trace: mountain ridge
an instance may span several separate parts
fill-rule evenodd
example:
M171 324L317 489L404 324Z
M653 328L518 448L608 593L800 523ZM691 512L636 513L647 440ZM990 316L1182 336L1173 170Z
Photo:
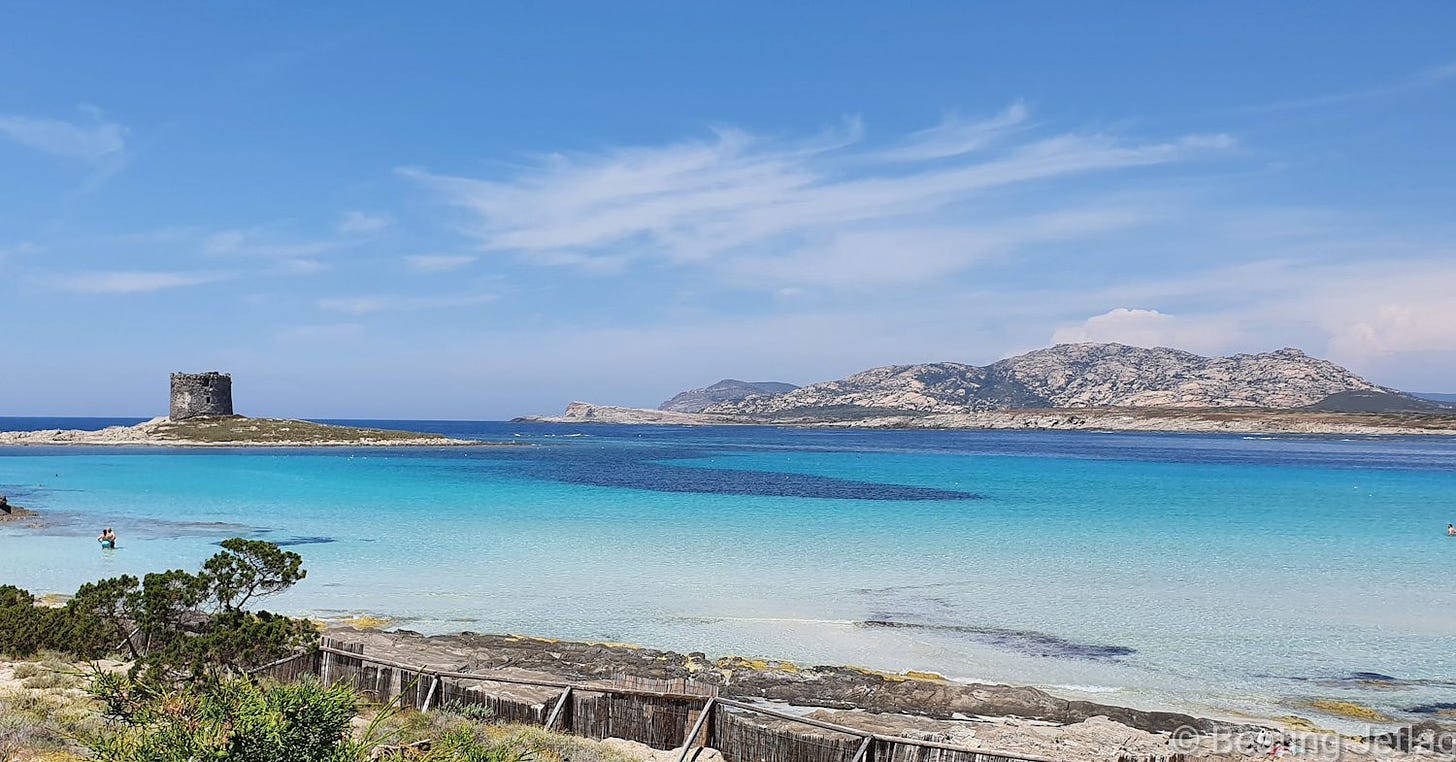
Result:
M1435 412L1451 408L1373 383L1336 364L1288 347L1270 352L1209 357L1167 347L1143 348L1113 343L1058 344L980 366L951 362L880 366L837 380L812 384L782 393L748 395L742 399L717 402L693 412L752 418L775 418L824 410L868 410L930 415L1029 409L1126 408L1248 408L1282 410L1312 409L1341 412L1340 404L1349 403L1348 412Z
M747 382L734 379L723 379L709 386L682 392L661 404L657 409L663 411L687 413L697 413L714 404L726 402L735 402L757 394L775 394L786 393L800 388L796 385L783 382Z

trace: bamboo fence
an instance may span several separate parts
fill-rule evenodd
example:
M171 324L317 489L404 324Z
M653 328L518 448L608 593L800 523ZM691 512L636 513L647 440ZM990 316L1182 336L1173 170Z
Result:
M611 686L531 679L506 674L452 672L364 655L362 645L326 639L318 650L289 657L255 670L253 674L289 682L311 674L328 686L346 682L373 701L426 711L443 707L487 706L493 721L532 724L589 738L623 738L666 750L682 749L678 762L686 762L705 746L718 750L727 762L1055 762L1047 758L961 747L937 742L875 733L718 696L714 687L688 681L616 680Z

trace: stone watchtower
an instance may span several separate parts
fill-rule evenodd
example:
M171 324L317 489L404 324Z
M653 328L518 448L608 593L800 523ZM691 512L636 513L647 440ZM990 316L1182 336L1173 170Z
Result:
M169 417L173 420L197 417L234 416L233 407L231 375L212 371L198 374L171 373L171 396Z

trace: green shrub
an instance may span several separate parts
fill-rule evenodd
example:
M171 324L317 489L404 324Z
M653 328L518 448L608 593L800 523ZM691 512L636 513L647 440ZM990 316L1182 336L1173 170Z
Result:
M466 724L454 728L444 734L439 741L424 758L424 762L526 762L539 758L539 748L514 738L501 741L494 740Z
M122 651L135 662L135 671L155 680L218 679L282 657L296 649L316 643L317 633L308 621L243 609L249 602L283 591L305 577L301 557L267 542L234 538L222 542L222 550L207 560L198 574L175 570L146 574L141 580L127 575L86 584L61 608L38 606L32 594L12 586L0 586L0 654L25 657L44 649L58 650L80 659L96 659Z
M42 650L62 651L83 658L98 658L116 649L118 641L100 621L69 603L63 607L38 606L34 597L29 592L8 585L0 587L0 654L22 657L30 656Z
M477 704L452 701L439 707L439 711L459 716L460 718L477 722L489 722L494 720L496 715L493 709L485 704Z
M325 688L314 679L290 684L261 686L243 679L227 679L180 689L158 689L152 684L127 677L97 675L92 690L118 724L117 729L87 738L87 747L102 762L182 762L192 760L227 760L231 762L329 762L348 758L347 736L357 705L357 695L346 685Z

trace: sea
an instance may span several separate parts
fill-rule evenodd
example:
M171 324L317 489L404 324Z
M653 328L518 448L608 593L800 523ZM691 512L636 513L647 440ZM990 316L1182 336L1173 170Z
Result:
M0 447L0 494L44 514L44 527L0 523L0 583L61 594L100 577L197 566L228 536L268 539L303 555L308 578L266 607L327 620L372 615L414 631L515 633L878 669L933 671L952 679L1035 685L1069 698L1228 717L1299 714L1339 728L1341 720L1309 709L1315 699L1356 702L1405 722L1456 707L1456 541L1445 530L1456 518L1456 439L1005 431L847 430L436 421L333 421L500 442L498 447L328 449L105 447ZM0 429L92 428L140 419L0 419ZM121 538L116 551L100 550L94 536L109 525Z

